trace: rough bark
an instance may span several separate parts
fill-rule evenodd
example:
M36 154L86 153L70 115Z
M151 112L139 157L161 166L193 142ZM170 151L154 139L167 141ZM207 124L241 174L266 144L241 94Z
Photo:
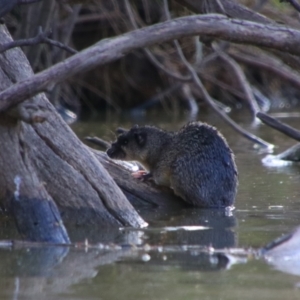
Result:
M1 172L0 183L0 195L2 208L12 214L15 218L16 224L22 236L33 241L40 241L64 243L68 243L69 239L56 206L53 200L45 188L41 183L35 172L27 153L20 130L20 124L11 118L1 115L0 120L0 168ZM0 90L7 83L6 78L0 74ZM19 181L19 187L17 187L16 181L17 177Z
M77 74L88 70L97 66L103 65L116 60L128 53L142 47L147 47L156 43L160 43L187 36L198 35L225 40L237 43L250 44L272 48L292 54L299 55L300 51L300 31L283 26L275 25L268 25L242 20L230 19L221 15L211 14L212 15L182 17L130 32L111 39L106 39L67 59L42 72L35 75L28 79L17 83L13 86L0 93L0 111L3 111L14 105L23 101L47 89L51 89L57 83Z
M77 224L93 224L109 226L130 226L139 227L146 224L128 201L120 189L92 153L79 141L75 135L59 116L44 94L40 94L24 102L0 117L0 167L1 171L0 186L0 197L2 206L7 210L10 206L9 202L15 189L14 179L17 174L22 178L20 193L21 199L54 199L62 214L63 220L67 220ZM20 49L13 49L0 55L0 90L4 90L14 83L31 77L33 74L26 58ZM0 26L0 44L12 41L4 25ZM27 123L19 121L24 119ZM42 123L35 122L46 120ZM39 115L42 110L43 116Z

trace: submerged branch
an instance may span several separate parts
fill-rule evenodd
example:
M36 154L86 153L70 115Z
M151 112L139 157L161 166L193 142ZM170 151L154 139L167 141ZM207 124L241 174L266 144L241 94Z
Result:
M264 113L260 112L258 114L257 112L257 117L264 123L273 128L294 139L298 141L300 141L300 131L299 131L292 127L283 123L268 115Z

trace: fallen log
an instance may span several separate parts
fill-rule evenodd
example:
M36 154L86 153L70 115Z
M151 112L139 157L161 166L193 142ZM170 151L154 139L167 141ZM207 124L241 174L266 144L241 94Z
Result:
M63 221L78 225L93 225L108 227L118 227L122 226L141 227L146 225L145 221L141 218L109 174L88 148L81 142L57 113L55 109L44 94L40 94L28 99L11 109L0 114L0 203L4 212L14 217L19 231L26 239L34 241L49 241L63 243L68 243L69 239L59 215ZM18 81L25 80L33 75L32 69L21 49L15 48L0 55L0 91L3 91ZM0 25L0 44L11 42L11 38L5 26ZM18 192L18 201L14 194L16 177L22 179Z

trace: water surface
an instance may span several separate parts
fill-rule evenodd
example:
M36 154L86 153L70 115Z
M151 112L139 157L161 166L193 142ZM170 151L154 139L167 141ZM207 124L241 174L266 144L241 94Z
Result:
M0 271L0 299L180 299L300 299L300 269L284 268L281 264L251 255L240 256L209 252L202 249L249 248L258 249L278 237L293 230L300 222L300 168L296 165L281 167L265 167L260 160L266 155L253 148L253 144L237 134L220 120L210 115L202 119L218 127L226 138L236 155L240 183L234 211L230 214L211 210L187 209L160 212L153 210L141 212L150 224L145 230L123 230L95 229L85 230L78 228L70 231L73 241L83 241L85 237L95 242L116 243L128 246L118 249L78 249L56 248L1 250ZM76 123L72 127L80 138L89 135L98 135L109 140L113 138L112 130L118 126L129 127L136 123L158 124L165 129L177 129L184 123L184 119L169 118L164 115L131 121L125 118L121 120L103 116L96 121ZM279 152L294 144L292 140L261 124L251 125L250 119L244 120L242 114L235 118L247 129L279 147L274 152ZM9 226L3 229L2 237L11 238L15 236L14 230ZM296 118L283 120L300 129L300 120ZM127 245L138 245L134 249Z

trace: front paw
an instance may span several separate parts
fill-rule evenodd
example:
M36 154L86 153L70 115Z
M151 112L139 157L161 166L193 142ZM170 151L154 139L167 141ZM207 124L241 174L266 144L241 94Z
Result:
M136 172L133 172L132 175L133 177L142 181L145 181L151 178L152 178L152 174L147 172L144 170L140 170Z

